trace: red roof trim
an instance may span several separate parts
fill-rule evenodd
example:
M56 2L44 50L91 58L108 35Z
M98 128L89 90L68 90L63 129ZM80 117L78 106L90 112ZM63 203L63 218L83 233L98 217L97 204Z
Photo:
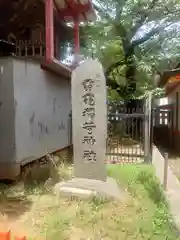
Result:
M180 84L180 81L175 82L166 84L165 89L166 95L168 95L174 91Z
M58 7L56 1L52 1L54 2L54 5L58 14L58 17L60 20L65 20L61 18L61 12L60 12ZM64 22L65 22L66 21L64 21Z
M89 4L82 4L78 2L79 3L73 3L72 5L70 4L74 1L65 0L66 4L67 4L67 8L61 10L60 8L59 11L63 17L70 16L72 16L73 19L78 19L78 17L79 15L89 11Z
M82 4L79 0L76 2L73 1L75 0L64 0L67 6L66 8L60 9L57 4L55 0L54 1L54 3L57 9L60 14L60 17L65 19L67 17L72 17L74 19L78 19L81 14L85 15L84 16L84 20L88 21L86 14L88 11L94 12L93 6L91 2L91 1L87 0L89 1L85 4Z
M180 69L172 69L174 70L170 70L164 71L160 79L159 85L162 86L163 86L168 83L169 78L172 78L173 76L173 78L178 75L180 74Z
M85 12L89 11L88 10L84 12L82 9L82 13L83 15L85 20L87 21L87 18ZM86 4L84 5L89 7L88 8L90 7L89 2L88 0L88 4ZM80 0L77 0L78 4L80 4Z

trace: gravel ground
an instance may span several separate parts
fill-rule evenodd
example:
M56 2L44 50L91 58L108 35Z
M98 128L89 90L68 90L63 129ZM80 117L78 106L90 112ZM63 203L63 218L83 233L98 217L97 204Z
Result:
M172 151L172 150L161 148L163 147L159 147L160 150L162 154L166 152L167 154L168 152L168 158L169 166L171 167L172 171L176 176L179 180L180 178L180 154L177 153Z
M171 157L170 155L169 160L169 165L171 168L173 172L179 180L180 178L180 156L178 157Z

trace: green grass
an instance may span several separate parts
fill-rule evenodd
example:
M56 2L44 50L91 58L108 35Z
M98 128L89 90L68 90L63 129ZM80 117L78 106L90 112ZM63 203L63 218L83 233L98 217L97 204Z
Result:
M76 199L56 198L51 192L45 193L39 187L33 188L29 191L25 191L26 196L32 203L31 208L22 215L19 222L31 239L52 240L75 240L90 239L94 240L98 239L109 240L131 240L135 239L142 240L146 240L150 239L155 240L179 240L173 227L172 220L168 210L168 206L162 189L159 184L158 180L155 176L153 166L149 165L108 165L108 172L109 176L114 177L118 182L123 193L122 200L116 200L112 201L95 197L91 199L84 201ZM62 172L68 172L61 169Z
M173 224L172 218L169 212L167 201L166 201L163 190L159 183L158 179L156 178L153 166L147 165L131 165L117 166L113 165L108 167L109 173L110 176L115 177L122 187L126 188L133 198L133 202L138 204L136 206L133 204L136 209L136 216L137 220L135 226L136 224L138 235L138 239L178 239L175 228Z

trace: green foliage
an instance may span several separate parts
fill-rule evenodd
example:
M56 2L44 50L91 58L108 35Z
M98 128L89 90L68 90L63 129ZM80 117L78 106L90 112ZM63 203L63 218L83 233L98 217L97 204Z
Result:
M176 234L176 229L175 229L171 214L169 214L169 207L165 198L163 190L158 180L155 175L155 171L152 165L108 165L109 176L113 176L119 181L121 188L124 187L134 197L134 201L137 205L138 200L140 203L139 209L135 213L140 216L137 217L138 231L142 239L167 239L171 240L180 239ZM147 214L143 214L144 211ZM137 239L141 239L139 236Z
M133 58L136 70L135 78L137 83L136 91L132 97L135 98L142 98L146 92L153 89L153 74L158 71L161 72L165 69L173 67L180 56L179 39L180 36L178 23L179 19L180 2L176 0L168 0L165 2L161 0L124 0L120 1L116 0L97 0L93 3L97 12L98 20L94 23L92 23L82 29L84 37L86 41L86 48L83 49L83 54L93 56L101 61L104 67L105 71L115 63L118 61L124 61L126 52L132 47L134 48ZM124 62L113 75L120 88L126 85L126 63ZM157 89L154 94L160 96L162 95L162 89ZM117 98L117 93L109 91L112 96L109 98ZM120 95L120 99L124 97Z
M145 186L144 187L147 192L150 199L156 204L166 204L166 202L163 191L162 186L161 188L157 179L151 172L143 171L142 172L141 171L137 177L137 181L138 181Z
M108 91L108 100L111 101L119 101L123 100L121 96L118 94L116 90L112 89L109 88Z

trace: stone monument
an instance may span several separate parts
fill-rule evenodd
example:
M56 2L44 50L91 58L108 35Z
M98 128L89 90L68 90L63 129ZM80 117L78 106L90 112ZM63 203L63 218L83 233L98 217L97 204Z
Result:
M83 195L99 194L102 195L119 198L120 196L120 192L116 181L107 177L105 161L106 157L107 120L107 103L106 99L107 97L106 82L103 71L102 65L97 60L85 60L72 73L71 91L72 105L72 118L73 140L74 164L74 178L67 182L63 182L59 183L55 186L55 190L68 194Z
M106 169L104 164L106 151L106 142L107 120L106 92L106 83L102 68L99 62L93 60L89 60L82 63L72 74L72 89L71 93L72 101L72 119L74 155L75 177L80 178L85 178L106 181Z

